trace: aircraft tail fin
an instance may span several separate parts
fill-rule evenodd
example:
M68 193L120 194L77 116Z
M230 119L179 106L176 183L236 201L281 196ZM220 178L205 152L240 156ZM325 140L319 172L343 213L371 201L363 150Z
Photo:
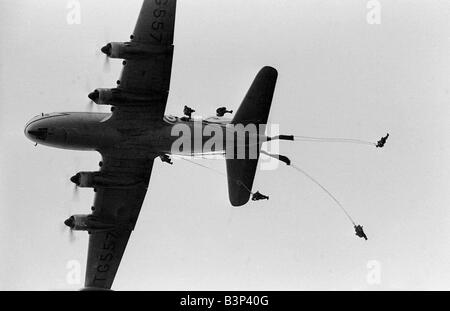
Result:
M232 125L241 124L245 126L252 124L256 125L257 135L264 134L269 114L278 74L274 68L270 67L264 67L258 73L231 122ZM257 147L249 145L246 151L245 159L236 158L236 153L232 157L227 153L226 161L229 197L230 203L234 206L241 206L245 204L249 201L259 158L261 144L258 138ZM247 151L251 147L256 148L256 156L247 157L252 153Z
M231 123L234 124L243 124L245 125L250 123L261 124L266 124L268 119L273 96L278 75L277 70L271 67L264 67L259 71L239 108L238 108Z

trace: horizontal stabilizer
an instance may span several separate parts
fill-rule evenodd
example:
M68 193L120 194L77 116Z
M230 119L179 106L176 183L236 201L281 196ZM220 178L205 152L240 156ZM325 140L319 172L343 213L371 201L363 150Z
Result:
M244 99L237 111L231 123L232 124L244 124L242 125L256 124L258 131L265 131L265 126L267 122L277 79L278 73L273 67L264 67L258 73ZM258 142L256 159L254 158L237 159L227 154L226 164L227 170L229 195L230 203L234 206L241 206L245 204L249 201L257 167L261 145ZM258 135L265 133L258 133Z

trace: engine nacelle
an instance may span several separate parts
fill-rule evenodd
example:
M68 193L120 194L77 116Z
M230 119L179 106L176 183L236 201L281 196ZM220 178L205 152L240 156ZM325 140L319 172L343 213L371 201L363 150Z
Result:
M73 215L63 222L67 226L72 230L81 231L96 232L100 232L113 230L118 227L116 224L108 223L102 221L96 217L92 215Z
M103 188L128 188L136 186L142 183L143 185L144 180L140 178L133 175L122 175L118 176L104 173L100 172L80 172L75 175L70 178L70 179L76 186L84 188L94 188L98 187Z
M173 46L163 46L133 42L111 42L101 48L101 51L109 57L112 58L126 59L129 60L146 58L146 57L158 55L162 55L170 53L173 51Z
M88 95L89 98L97 104L100 105L115 105L120 102L121 96L121 91L117 89L97 88L99 89L96 89Z
M100 173L98 172L80 172L70 178L70 181L74 183L76 186L84 188L91 188L95 187L95 183L94 180L96 179L96 175Z
M98 105L128 106L134 106L147 105L153 101L162 101L166 100L168 93L166 92L161 93L155 92L144 94L129 93L117 88L110 89L104 88L97 88L87 96Z

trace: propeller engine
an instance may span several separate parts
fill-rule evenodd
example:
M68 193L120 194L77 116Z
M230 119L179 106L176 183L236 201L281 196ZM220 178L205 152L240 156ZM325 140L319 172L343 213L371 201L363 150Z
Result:
M167 92L161 92L153 91L150 93L144 93L140 94L127 92L117 88L108 89L106 88L97 88L88 95L89 99L99 105L126 106L140 106L147 105L153 101L166 101L168 94Z
M73 215L64 221L64 224L74 231L80 231L97 232L108 231L113 230L117 228L116 224L108 223L101 221L98 217L91 215Z
M173 46L156 45L150 44L146 44L134 42L110 42L101 48L101 52L110 58L126 59L128 60L145 58L151 56L168 54L173 52Z
M121 95L118 94L122 92L117 89L97 88L99 89L96 89L92 92L88 94L88 98L92 101L99 105L114 105L118 100L120 96Z
M70 181L74 183L77 187L87 188L91 188L95 186L94 181L96 173L97 174L99 174L99 172L80 172L70 178Z
M118 176L110 174L106 174L101 172L80 172L70 178L70 181L74 183L77 187L86 188L93 188L97 187L108 188L124 188L133 187L142 183L144 183L144 180L134 175L127 175L125 174Z

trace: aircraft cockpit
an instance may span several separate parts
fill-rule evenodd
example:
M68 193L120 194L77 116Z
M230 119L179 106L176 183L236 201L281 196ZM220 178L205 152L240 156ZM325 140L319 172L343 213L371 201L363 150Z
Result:
M68 113L42 113L34 117L27 123L24 130L25 134L30 140L35 141L46 141L49 136L55 134L54 123L48 120L52 118L68 115Z

